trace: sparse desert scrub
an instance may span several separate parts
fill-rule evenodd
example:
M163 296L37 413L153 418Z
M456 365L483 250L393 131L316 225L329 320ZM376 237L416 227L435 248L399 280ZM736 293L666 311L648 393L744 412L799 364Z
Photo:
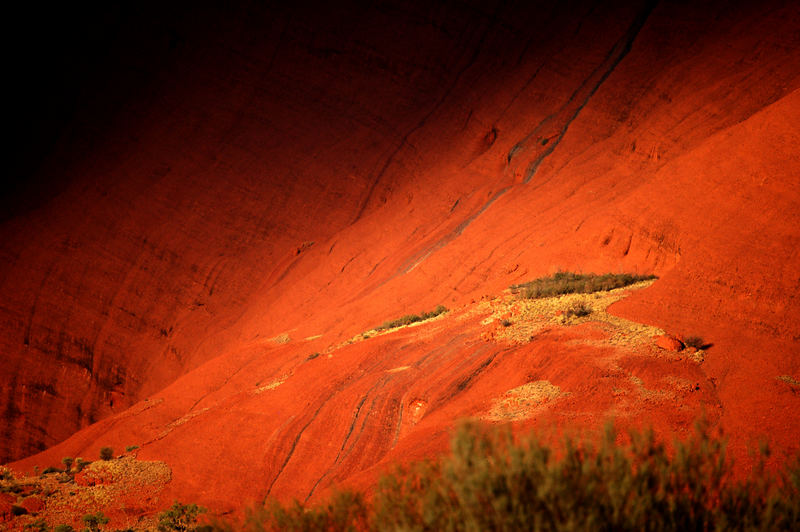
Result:
M764 469L765 450L748 478L735 480L723 440L711 436L707 424L700 422L693 437L669 447L656 439L652 432L633 433L628 445L616 445L616 434L610 426L598 445L569 439L556 450L531 437L517 443L509 428L464 423L453 438L451 453L436 461L427 461L400 468L382 478L372 500L368 503L359 493L337 492L327 504L308 507L298 502L286 506L273 502L250 513L243 527L248 530L578 530L797 530L800 525L800 461L795 457L783 471L773 475Z
M593 273L583 274L568 272L558 272L549 277L538 278L528 282L510 286L512 292L526 299L531 299L576 293L591 293L610 290L627 286L643 281L655 279L655 275L642 275L626 273L616 274L610 273L599 275Z
M0 530L20 530L43 520L48 524L46 530L52 530L60 524L63 530L71 530L68 525L75 526L85 514L85 521L76 529L84 532L88 530L114 530L118 532L125 530L114 513L105 516L100 512L115 511L114 500L132 500L146 494L157 494L171 478L171 471L164 463L139 461L129 455L113 460L96 462L85 470L85 483L76 483L73 475L58 469L56 475L25 475L0 468L0 493L10 493L14 500L0 495L0 513L6 500L16 508L9 508L10 520L0 522ZM142 527L136 526L136 530L155 530L157 523L157 515L149 514ZM31 500L33 507L25 501L32 496L39 498L42 504ZM80 462L76 459L72 466Z
M109 447L102 447L100 450L99 455L101 459L102 460L107 461L112 459L114 453L113 448Z

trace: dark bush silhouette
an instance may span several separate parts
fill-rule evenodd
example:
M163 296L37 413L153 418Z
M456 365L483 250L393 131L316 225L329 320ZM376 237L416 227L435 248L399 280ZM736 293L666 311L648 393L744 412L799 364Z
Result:
M113 459L114 452L112 447L101 447L99 455L102 460L107 461Z
M694 348L699 350L705 348L706 346L704 341L701 337L697 336L690 336L683 339L683 343L685 347L689 347Z

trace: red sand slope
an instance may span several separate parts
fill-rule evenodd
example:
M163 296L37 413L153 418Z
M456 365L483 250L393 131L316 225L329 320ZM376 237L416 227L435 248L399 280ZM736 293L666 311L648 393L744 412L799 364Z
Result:
M218 40L182 57L175 80L160 79L150 96L131 102L95 150L64 169L71 186L51 203L3 225L0 269L5 457L16 458L59 441L93 420L106 418L40 455L16 463L21 469L58 462L65 455L94 456L101 445L140 445L139 458L163 460L172 468L173 479L152 508L178 497L225 510L270 494L281 498L318 496L337 481L367 486L384 464L426 456L445 447L454 418L485 413L509 388L545 379L567 393L520 426L595 428L611 414L624 424L654 423L662 434L682 433L702 410L729 435L738 457L753 438L768 434L781 453L797 451L800 395L781 375L800 380L800 256L800 127L800 13L796 6L691 8L659 4L655 8L551 10L368 9L354 19L274 17L275 31L262 33L226 18ZM589 324L545 333L514 347L490 338L482 314L463 319L484 295L497 297L508 285L558 270L655 272L661 279L613 306L612 313L680 335L699 335L712 344L701 365L642 346L631 350L607 346L603 327ZM389 318L441 304L458 310L441 320L360 342L309 360L308 355L329 348ZM378 31L392 21L390 38Z

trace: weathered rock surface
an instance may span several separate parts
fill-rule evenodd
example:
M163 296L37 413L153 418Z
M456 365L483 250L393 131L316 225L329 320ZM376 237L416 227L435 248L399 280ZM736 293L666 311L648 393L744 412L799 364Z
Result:
M434 7L423 3L319 10L248 7L238 11L177 15L169 29L180 43L155 66L127 65L147 78L144 89L104 99L113 113L91 108L75 122L40 171L57 172L64 187L54 197L0 224L0 462L51 448L14 465L26 470L71 456L96 456L100 446L140 445L140 457L167 462L173 478L158 505L177 497L225 510L270 495L316 499L338 481L366 487L387 463L425 457L444 448L454 419L488 411L499 396L530 382L546 381L563 394L519 422L520 427L597 427L611 415L624 424L652 423L660 432L681 435L702 410L732 438L731 450L746 461L745 444L757 435L769 435L778 454L797 450L800 397L781 388L776 375L796 375L800 340L800 184L800 36L797 4L636 4L458 5ZM640 346L621 346L590 324L533 335L530 343L510 348L469 312L509 286L557 270L655 272L660 280L610 307L612 313L682 335L701 335L712 344L701 365ZM346 340L387 320L444 303L461 314L332 350Z

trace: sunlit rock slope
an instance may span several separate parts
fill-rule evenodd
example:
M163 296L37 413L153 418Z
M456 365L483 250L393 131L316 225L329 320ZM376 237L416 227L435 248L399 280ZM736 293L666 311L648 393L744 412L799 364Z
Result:
M781 452L797 451L800 371L800 179L800 10L795 3L710 3L699 7L671 2L589 3L391 3L269 8L254 2L231 9L213 8L161 14L130 42L149 44L143 60L121 39L119 57L101 94L82 105L38 171L40 182L58 182L58 190L0 224L0 345L2 382L0 460L16 460L68 440L15 466L22 469L58 462L62 456L95 456L101 445L139 445L138 457L166 462L173 476L155 507L180 496L223 511L266 496L315 498L337 482L368 486L385 464L429 455L444 448L454 419L467 416L514 420L522 427L595 428L611 416L628 425L652 423L664 434L682 434L701 412L730 435L736 454L757 436L768 435ZM656 273L658 281L631 291L601 315L563 324L552 309L527 313L503 289L558 270ZM347 343L385 320L439 305L452 312L418 326ZM662 333L701 336L710 345L697 357L660 351L651 336Z

